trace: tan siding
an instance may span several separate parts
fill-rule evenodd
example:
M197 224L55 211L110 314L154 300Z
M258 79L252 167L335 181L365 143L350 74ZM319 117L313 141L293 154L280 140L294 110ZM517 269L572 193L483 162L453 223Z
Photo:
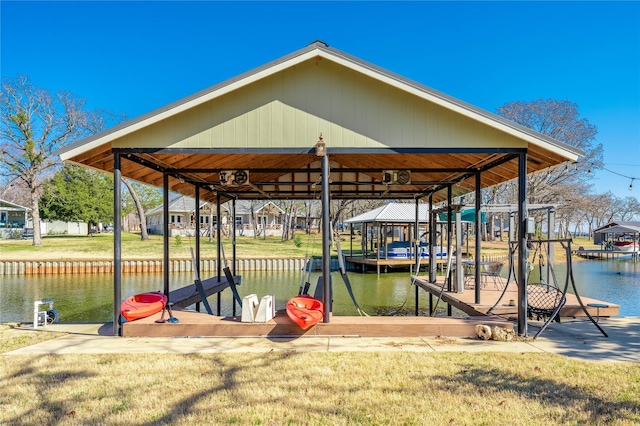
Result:
M135 133L135 142L129 136L118 139L113 146L225 148L312 148L321 131L329 147L365 147L369 148L388 147L508 147L525 147L525 142L403 91L339 66L327 60L311 60L247 86Z

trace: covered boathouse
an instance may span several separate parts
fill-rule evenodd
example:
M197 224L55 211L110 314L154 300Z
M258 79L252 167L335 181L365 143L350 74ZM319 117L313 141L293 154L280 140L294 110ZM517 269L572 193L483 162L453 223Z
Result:
M479 204L480 190L513 179L518 179L519 245L517 256L518 282L526 284L526 174L577 160L584 153L580 150L355 57L317 41L301 49L187 97L62 148L57 153L62 160L114 174L115 207L114 216L114 334L120 335L121 271L121 177L164 188L165 216L170 191L218 204L229 200L254 199L308 199L321 196L323 236L324 323L331 322L329 199L366 199L377 198L414 200L417 210L420 200L452 212L451 199L474 191ZM519 286L517 303L519 335L527 334L526 286ZM169 270L164 268L164 292L169 295ZM165 232L165 264L169 261L168 232ZM199 242L196 238L196 256L199 260ZM479 240L474 250L480 251Z

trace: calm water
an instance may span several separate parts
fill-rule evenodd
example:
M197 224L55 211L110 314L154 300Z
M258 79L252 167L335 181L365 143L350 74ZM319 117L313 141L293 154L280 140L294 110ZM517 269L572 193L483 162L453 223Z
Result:
M45 299L54 299L54 308L60 311L60 320L66 322L102 322L111 320L113 309L113 279L111 275L85 275L81 276L51 276L43 277L5 276L1 278L0 291L0 322L20 321L29 322L33 320L33 301ZM585 261L574 264L574 276L580 294L620 305L620 316L640 316L640 262L619 261ZM411 311L414 307L414 289L410 286L409 272L399 272L377 275L373 273L365 274L350 272L349 276L357 301L366 312L373 314L379 308L403 306ZM266 294L275 294L276 309L283 309L287 299L297 293L301 279L299 271L283 271L279 272L246 272L242 274L242 284L239 288L240 296L255 293L260 297ZM123 275L122 296L126 297L141 292L161 290L163 279L161 274ZM357 315L338 273L334 273L334 315ZM171 277L171 290L192 283L192 274L175 275ZM228 290L221 295L222 315L230 315L232 308L232 293ZM563 284L566 271L565 265L558 265L555 270L558 281ZM429 304L426 293L420 292L420 304L423 309ZM218 297L214 296L209 299L214 312ZM319 274L312 274L312 293Z

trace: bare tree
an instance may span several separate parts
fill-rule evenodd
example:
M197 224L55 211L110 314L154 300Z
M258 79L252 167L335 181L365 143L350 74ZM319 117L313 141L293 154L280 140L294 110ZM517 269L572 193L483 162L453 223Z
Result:
M576 198L588 191L591 177L591 171L602 168L603 146L594 140L598 130L585 118L581 118L576 104L569 101L546 100L540 99L529 102L508 102L497 110L498 114L510 120L567 144L585 151L586 155L574 164L561 166L527 176L527 191L530 203L557 203L567 196L567 189L571 190L572 197ZM502 186L516 185L511 182ZM514 196L516 191L511 191Z
M29 206L32 210L33 231L33 245L38 246L42 244L40 227L39 204L44 180L60 163L52 153L59 148L74 140L92 133L92 129L102 122L99 114L83 111L84 100L75 97L68 92L61 91L52 96L47 90L34 87L28 77L20 76L13 80L4 79L0 93L0 175L21 181L29 192Z

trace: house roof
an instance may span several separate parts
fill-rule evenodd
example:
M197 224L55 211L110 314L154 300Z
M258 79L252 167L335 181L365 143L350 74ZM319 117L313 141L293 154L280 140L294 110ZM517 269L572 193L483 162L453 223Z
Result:
M191 213L195 211L195 199L190 197L182 196L178 196L169 201L169 212L180 213ZM151 215L160 214L163 212L163 205L161 204L147 212L147 216ZM200 201L200 209L208 202L204 201Z
M212 202L219 193L225 199L310 199L316 195L321 177L320 159L315 155L315 146L322 133L330 161L332 198L379 198L414 199L433 194L434 203L445 200L449 186L454 197L473 191L478 171L482 188L518 178L518 155L526 151L528 172L543 170L578 158L582 151L319 42L315 42L286 56L146 114L60 149L56 152L63 160L106 171L114 171L114 153L122 154L122 176L160 187L163 174L169 175L169 190L193 197L196 184L202 188L202 198ZM241 170L248 175L247 182L221 181L221 172ZM409 181L394 180L398 171L409 171Z
M0 207L9 207L16 210L20 210L31 211L31 208L23 206L10 202L6 200L0 199Z
M285 212L271 201L262 201L238 200L236 203L236 215L247 215L251 213L251 203L254 202L254 210L257 214L266 207L271 207L276 209L280 214ZM187 196L177 196L169 202L169 212L178 213L193 213L195 210L195 199ZM163 211L163 205L159 205L148 212L147 215L161 214ZM221 205L221 208L227 211L230 211L231 207L225 203ZM205 201L200 201L200 209L208 203Z
M236 215L247 215L251 214L251 208L252 200L237 200L236 203ZM284 213L285 212L271 201L253 201L254 205L254 212L259 213L264 209L269 207L274 208L280 213Z

